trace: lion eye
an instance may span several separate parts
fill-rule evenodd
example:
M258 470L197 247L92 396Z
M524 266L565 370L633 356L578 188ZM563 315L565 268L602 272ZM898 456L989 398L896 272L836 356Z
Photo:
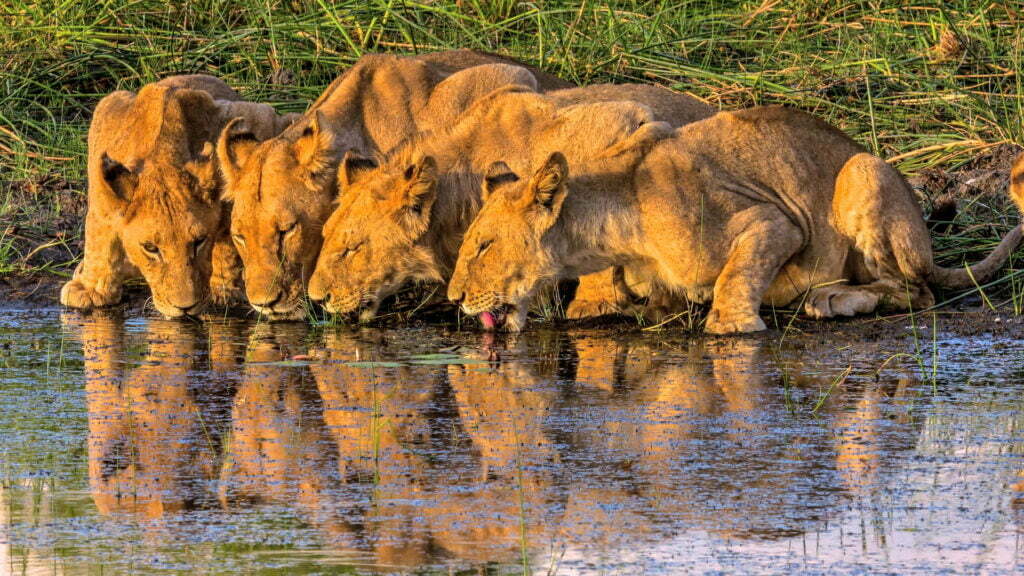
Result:
M494 241L493 239L481 243L478 249L476 256L479 257L482 255L490 248Z
M154 243L150 242L142 243L142 247L145 252L149 254L154 256L159 254L159 249Z
M297 221L287 226L279 229L279 231L282 235L286 235L294 232L297 228Z
M338 256L339 260L343 260L349 256L352 255L360 249L362 245L362 242L354 246L346 247L344 251Z

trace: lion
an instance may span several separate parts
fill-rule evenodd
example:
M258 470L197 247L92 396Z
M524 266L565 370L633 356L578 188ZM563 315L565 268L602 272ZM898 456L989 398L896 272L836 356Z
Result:
M381 301L410 281L445 283L450 276L464 230L480 206L480 181L487 179L486 166L499 159L523 165L536 148L550 149L568 146L579 149L582 156L609 145L608 134L618 138L620 123L625 128L649 120L650 116L681 125L713 115L712 109L696 99L651 85L601 85L540 94L516 87L501 88L472 106L452 127L432 133L421 133L391 152L382 162L356 155L347 155L338 169L339 188L343 190L338 207L324 226L324 244L309 286L309 296L331 313L357 313L364 322L375 316ZM588 315L615 306L610 273L583 280L569 314ZM647 106L643 108L620 101L637 101Z
M552 152L527 179L503 169L485 181L485 204L467 232L447 295L468 314L484 316L485 324L514 331L523 328L528 301L543 282L586 274L617 264L645 270L653 284L695 302L711 302L703 329L712 334L756 332L767 328L758 313L760 305L784 306L802 299L805 311L813 318L851 316L885 308L921 310L935 304L929 285L952 289L967 288L991 278L1022 240L1021 226L1015 227L986 259L965 269L944 268L934 263L928 231L910 188L896 169L866 151L843 133L806 113L780 107L759 107L737 112L722 112L711 118L674 130L651 123L648 138L637 138L633 147L620 147L575 164L571 175L565 154ZM1013 198L1022 207L1018 187Z
M541 89L560 88L570 85L550 75L512 64L507 58L464 50L411 57L367 55L331 84L299 121L276 137L259 144L242 123L223 129L218 146L218 163L226 182L226 199L233 203L231 224L232 238L242 258L247 299L253 308L273 321L302 319L304 290L320 249L321 228L331 210L337 188L335 176L341 157L352 148L367 156L390 149L406 137L440 123L450 122L472 100L508 83L524 83Z
M201 314L211 297L218 304L229 305L241 295L235 253L227 233L227 216L221 205L212 144L221 127L235 117L245 118L256 138L265 139L279 132L294 118L290 115L279 116L271 106L241 101L237 93L221 80L205 75L174 76L145 86L137 94L120 90L102 98L95 111L88 136L88 211L85 221L85 253L71 280L61 288L60 302L67 307L87 309L119 303L125 281L141 275L150 287L155 308L167 318Z

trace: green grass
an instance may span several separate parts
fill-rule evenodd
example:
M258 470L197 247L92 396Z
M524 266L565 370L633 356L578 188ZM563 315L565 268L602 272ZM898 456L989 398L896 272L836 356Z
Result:
M762 2L640 1L513 2L509 0L413 1L392 0L231 2L210 0L173 4L153 0L41 1L12 0L0 8L0 184L0 239L10 221L32 220L31 207L10 201L25 185L58 173L78 191L84 190L85 137L90 111L101 96L117 88L133 89L171 73L206 72L222 76L248 98L271 103L283 111L300 111L341 71L365 52L410 52L466 47L512 55L579 83L611 81L652 81L693 94L725 109L778 102L808 110L837 125L869 149L891 160L910 177L926 169L957 170L999 144L1024 143L1024 81L1017 71L1024 68L1023 3L964 0L941 2L766 0ZM964 256L978 257L1018 219L1004 197L988 194L959 217L960 231L937 242L941 261L958 264ZM23 262L33 243L0 240L0 274L42 265L58 271L71 259L69 250L50 251ZM38 194L37 209L63 215L68 191ZM80 227L61 238L75 247ZM999 285L1020 287L1009 271ZM36 236L46 236L45 223L34 223ZM1020 301L1017 287L1010 299Z

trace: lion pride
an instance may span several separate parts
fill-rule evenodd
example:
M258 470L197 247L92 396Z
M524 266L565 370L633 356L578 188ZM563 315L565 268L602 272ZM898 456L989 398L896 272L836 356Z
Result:
M212 154L212 144L223 125L233 118L242 117L260 140L278 133L293 118L277 115L270 106L241 101L237 93L220 80L204 75L174 76L143 87L137 94L120 90L103 98L94 112L88 136L88 210L85 226L85 254L72 279L62 287L60 303L72 308L95 308L119 303L124 281L141 275L149 285L156 309L168 318L199 314L210 298L221 304L229 304L241 295L235 254L227 235L226 218L219 199L219 183Z
M488 178L486 167L497 159L525 167L536 150L572 149L581 159L611 144L624 131L653 117L681 125L711 116L713 109L697 100L656 86L634 85L599 85L538 94L525 88L508 87L481 99L452 125L434 132L421 133L388 154L382 162L349 154L338 169L339 187L343 190L339 205L324 227L324 245L309 285L309 296L333 313L358 313L364 321L374 316L381 301L410 281L445 282L450 277L464 230L480 206L480 182ZM615 306L610 273L583 280L569 315L588 315ZM625 101L640 102L643 107Z
M726 113L674 130L651 128L651 137L630 148L619 147L570 166L563 154L555 152L523 178L503 169L488 180L485 204L469 229L447 294L469 314L481 314L490 322L518 331L524 324L527 304L541 282L587 274L617 264L644 270L653 283L693 301L712 304L703 328L714 334L758 331L767 328L758 313L762 303L781 307L803 298L805 311L815 319L869 313L880 307L921 310L935 303L929 284L945 288L966 288L992 277L1022 240L1021 226L1014 228L988 257L967 269L945 268L934 264L928 231L910 188L899 172L834 128L808 114L779 107L761 107ZM1017 187L1013 199L1022 205Z
M366 55L330 85L300 120L275 138L258 144L243 124L226 127L218 143L218 162L226 180L227 199L233 203L231 235L243 261L246 294L252 307L273 320L302 319L304 290L320 249L322 224L329 214L337 191L336 173L339 160L350 148L367 155L390 149L411 134L451 120L472 101L499 86L512 83L526 83L546 90L570 85L552 76L508 64L511 60L487 54L464 50L418 56Z

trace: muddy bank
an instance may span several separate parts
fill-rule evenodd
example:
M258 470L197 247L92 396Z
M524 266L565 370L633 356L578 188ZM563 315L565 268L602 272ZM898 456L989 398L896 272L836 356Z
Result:
M39 175L29 179L0 182L0 272L0 285L18 285L28 280L46 281L63 274L69 274L84 248L83 230L87 205L85 180L70 180L54 172Z
M726 336L721 338L751 338L768 341L843 342L883 345L915 341L922 350L931 349L933 333L948 337L1024 340L1024 315L1017 314L1011 304L991 309L976 297L968 297L965 302L918 314L901 314L825 320L814 320L790 310L762 310L761 315L768 326L767 332L745 336ZM634 318L618 315L609 315L582 321L532 318L524 335L552 329L571 330L675 339L702 336L698 316L692 328L683 318L658 326L643 326ZM419 307L413 300L405 300L396 307L397 311L366 325L350 324L335 320L321 320L330 324L337 322L343 331L365 328L391 329L432 327L447 332L482 332L476 319L463 317L454 306L436 304ZM7 310L25 310L61 307L53 297L59 292L59 282L26 282L18 287L0 291L0 301ZM130 288L122 305L94 312L72 312L85 317L95 316L122 318L143 316L154 319L161 317L148 302L148 292L144 285ZM211 311L205 320L221 320L228 318L256 320L255 312L244 309ZM7 300L5 294L18 293L18 298Z

